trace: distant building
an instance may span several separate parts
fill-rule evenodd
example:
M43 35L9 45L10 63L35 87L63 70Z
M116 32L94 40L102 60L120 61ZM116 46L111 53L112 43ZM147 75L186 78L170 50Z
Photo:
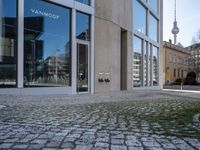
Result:
M177 80L177 79L181 79L186 78L188 71L189 66L188 61L190 57L190 52L179 43L180 44L175 45L170 42L163 42L163 44L164 58L163 62L164 60L165 78L165 83L168 84L169 84Z
M189 64L189 71L192 72L194 71L196 73L197 77L197 82L200 83L200 43L196 43L186 48L190 51L191 55L189 61L190 59Z

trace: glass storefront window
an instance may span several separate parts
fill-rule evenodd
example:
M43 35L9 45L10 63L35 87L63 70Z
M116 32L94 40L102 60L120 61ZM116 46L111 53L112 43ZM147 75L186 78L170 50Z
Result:
M146 11L147 12L145 8L144 8L140 2L137 1L139 0L134 0L133 5L133 17L134 29L146 35L146 13L147 15Z
M17 49L17 23L17 9L16 0L0 0L0 87L4 87L2 88L9 87L16 87L17 73L16 67L17 61L17 53L16 49Z
M153 8L153 12L154 10L157 14L158 10L158 1L156 0L148 0L149 5L151 8L152 10Z
M40 0L29 0L25 1L24 26L24 83L25 87L48 87L71 86L71 42L70 35L71 29L70 24L70 9L65 8L51 3Z
M133 87L140 87L144 86L142 84L142 60L143 62L142 55L142 40L139 38L135 36L134 35L133 42L133 66L132 64L133 68Z
M86 14L79 12L77 12L76 15L76 35L77 39L84 40L85 40L89 41L90 39L90 16Z
M157 42L158 42L158 22L155 17L153 17L150 13L149 20L149 37L153 40Z
M153 62L153 86L157 86L158 84L158 74L159 76L158 70L159 72L158 67L159 67L158 64L158 56L159 52L158 54L158 48L154 46L153 45L152 54L153 60L152 58Z
M91 0L76 0L76 1L87 5L91 5Z

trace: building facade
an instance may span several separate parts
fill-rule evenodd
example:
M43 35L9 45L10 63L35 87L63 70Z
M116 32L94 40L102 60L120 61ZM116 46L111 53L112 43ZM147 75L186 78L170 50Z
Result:
M65 1L59 0L0 0L0 88L0 93L49 94L65 94L88 93L129 90L136 88L151 87L158 87L161 85L160 62L162 51L161 52L162 30L162 0L150 0L146 1L140 0L69 0Z
M186 48L190 51L190 55L191 54L189 61L190 59L189 64L189 71L191 72L195 72L197 76L197 82L200 83L200 43L196 43Z
M189 63L190 53L186 48L176 45L173 44L169 42L163 42L163 50L165 54L165 59L163 60L165 76L165 84L169 84L174 82L178 79L182 79L186 78L187 74L189 70Z

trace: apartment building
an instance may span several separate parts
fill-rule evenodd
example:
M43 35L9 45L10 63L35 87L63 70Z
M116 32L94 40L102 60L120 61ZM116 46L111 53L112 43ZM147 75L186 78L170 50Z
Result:
M187 49L180 45L180 43L177 45L172 44L171 42L165 42L167 41L163 42L163 50L165 55L164 56L165 59L163 60L165 76L165 84L169 84L176 81L178 79L182 79L186 78L187 74L189 71L189 63L190 53Z

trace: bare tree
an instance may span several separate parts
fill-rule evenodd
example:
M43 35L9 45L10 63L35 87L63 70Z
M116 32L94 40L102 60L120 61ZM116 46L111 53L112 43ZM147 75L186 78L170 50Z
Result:
M193 36L192 39L192 44L199 43L200 41L200 29L197 29L199 30L195 33L197 34Z

